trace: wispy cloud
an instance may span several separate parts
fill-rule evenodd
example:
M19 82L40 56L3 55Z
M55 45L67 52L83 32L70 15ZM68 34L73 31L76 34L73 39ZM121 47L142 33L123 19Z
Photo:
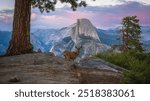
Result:
M102 6L104 7L98 6L89 6L85 8L80 8L76 11L74 12L69 9L70 8L65 7L60 9L56 9L56 11L54 12L41 14L37 9L32 11L36 14L40 16L39 17L36 22L35 20L34 23L38 22L37 23L41 24L40 20L41 22L42 20L42 26L52 27L57 28L55 27L60 28L66 26L67 26L76 22L76 19L81 18L85 18L90 19L95 26L98 27L102 28L115 27L120 24L123 17L128 16L132 16L136 15L140 19L140 23L143 25L150 25L150 13L149 8L150 10L150 5L146 5L142 3L136 2L127 1L123 0L121 0L119 1L124 3L120 5L110 6ZM34 26L33 23L32 25Z
M60 28L68 26L74 23L75 23L78 18L86 18L90 20L93 24L95 26L100 28L104 28L115 27L120 24L123 17L128 16L132 16L137 15L140 20L140 24L143 25L149 25L150 27L150 13L149 8L150 10L150 5L144 3L138 2L136 2L132 0L117 0L117 2L121 2L122 3L117 5L97 6L89 6L85 8L84 7L76 9L78 10L74 12L69 8L67 7L66 6L62 8L57 8L56 11L48 13L42 13L37 9L32 9L31 20L31 27L34 28ZM13 14L13 10L11 9L7 9L3 10L0 10L0 27L5 26L9 28L13 27L12 26ZM96 0L98 1L100 0Z
M0 13L0 18L6 18L4 17L12 18L13 16L13 10L11 9L3 9L5 10L1 10Z
M0 27L1 29L0 30L11 30L12 28L13 14L13 10L11 9L4 9L6 10L1 10L0 13Z

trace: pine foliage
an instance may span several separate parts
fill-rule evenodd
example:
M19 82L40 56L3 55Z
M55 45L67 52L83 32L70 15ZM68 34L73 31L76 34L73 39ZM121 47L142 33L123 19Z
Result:
M45 12L43 11L47 12L54 11L55 10L55 6L58 2L59 1L62 3L66 3L71 5L72 10L74 10L74 12L77 8L78 7L84 6L85 8L87 6L86 2L81 0L32 0L32 7L35 8L35 7L39 8L41 12Z
M142 52L143 50L141 42L140 44L141 33L141 29L139 23L139 19L137 19L137 16L128 16L124 18L123 18L122 22L123 28L123 33L125 38L124 41L125 41L125 45L127 48L127 50L132 49L136 50L137 51Z

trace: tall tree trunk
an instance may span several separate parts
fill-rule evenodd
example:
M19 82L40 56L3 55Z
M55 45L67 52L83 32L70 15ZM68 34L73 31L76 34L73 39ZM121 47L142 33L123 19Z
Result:
M9 47L7 51L6 55L17 55L21 54L28 53L32 52L32 46L30 42L30 25L31 9L31 0L15 0L15 6L14 15L13 24L12 39L11 39Z

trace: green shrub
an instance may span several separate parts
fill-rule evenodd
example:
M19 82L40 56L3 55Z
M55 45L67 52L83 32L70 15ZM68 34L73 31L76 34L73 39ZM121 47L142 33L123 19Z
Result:
M150 83L150 78L149 80L150 76L150 53L140 53L133 51L127 51L129 52L117 53L99 53L95 56L101 58L112 63L122 67L128 70L128 73L127 70L124 74L124 78L123 82L126 83Z

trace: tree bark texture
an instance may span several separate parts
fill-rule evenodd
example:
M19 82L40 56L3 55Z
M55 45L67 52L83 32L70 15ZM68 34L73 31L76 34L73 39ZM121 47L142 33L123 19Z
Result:
M30 53L32 52L32 46L30 42L30 25L31 9L31 0L15 0L15 8L14 12L13 25L12 38L9 45L6 55L17 55L21 54Z

